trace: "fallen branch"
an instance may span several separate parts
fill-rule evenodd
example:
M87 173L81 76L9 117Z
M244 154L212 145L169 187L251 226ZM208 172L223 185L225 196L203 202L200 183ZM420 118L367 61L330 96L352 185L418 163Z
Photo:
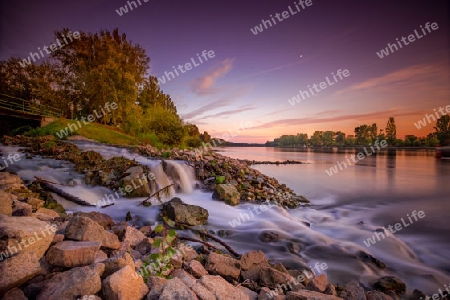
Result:
M96 206L79 198L71 195L55 187L47 181L42 179L38 177L35 177L37 182L42 188L46 190L54 193L62 197L67 200L83 206Z
M166 191L167 193L168 188L171 188L169 187L176 185L172 183L172 184L169 185L159 190L148 197L148 198L141 202L141 205L144 205L156 195L158 195L157 199L162 203L160 199L159 193L163 191Z
M50 184L65 186L69 187L73 187L72 185L68 185L54 182L43 179L39 177L35 176L36 180L38 180L38 182L44 182Z
M205 231L198 231L202 234L208 237L217 242L223 246L232 254L236 257L239 258L241 257L241 255L232 249L229 245L218 238L210 234Z
M223 246L233 255L237 258L239 258L242 256L230 247L228 244L216 237L202 230L194 229L190 226L184 223L179 222L175 222L175 224L183 226L194 232L198 232L199 235L203 235L217 242Z
M208 243L197 239L186 237L179 236L178 239L181 240L189 241L194 242L200 243L208 247L209 248L216 250L220 250L219 249L212 245Z

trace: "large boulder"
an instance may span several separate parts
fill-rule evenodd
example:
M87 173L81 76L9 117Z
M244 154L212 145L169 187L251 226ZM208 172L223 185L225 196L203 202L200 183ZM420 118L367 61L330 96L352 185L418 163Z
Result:
M340 296L345 299L366 299L364 288L361 287L359 283L355 281L350 281L352 282L347 283L345 287L345 290L340 293Z
M239 289L227 282L226 280L219 276L206 275L197 281L201 284L207 289L213 293L217 300L249 300L249 297L243 292Z
M124 300L128 299L139 300L143 299L149 291L148 287L144 282L142 277L137 275L134 269L133 270L130 266L126 266L121 269L108 277L102 282L102 289L105 299L116 300Z
M209 216L209 214L207 210L199 206L186 204L179 198L175 197L168 202L163 205L162 210L162 214L169 219L181 224L185 224L191 226L203 225L206 224Z
M181 280L177 278L173 278L166 283L159 298L159 300L170 300L174 299L193 300L198 300L198 298L195 293L184 284Z
M120 246L120 241L116 235L107 231L100 225L96 222L89 218L80 216L74 216L69 222L67 226L65 231L65 235L66 239L70 239L78 241L97 241L101 243L102 247L113 249L118 249Z
M270 267L269 263L263 252L259 250L260 251L251 251L242 255L240 262L241 262L241 274L244 280L248 279L253 280L259 280L259 276L261 268L266 267Z
M290 275L286 273L282 272L270 267L265 267L261 268L259 277L260 277L261 286L264 286L269 288L274 289L278 287L278 285L286 284L292 282L294 282L294 278Z
M111 217L109 215L101 213L94 211L88 213L84 212L77 212L73 215L76 216L87 217L91 219L96 222L107 230L111 228L115 223Z
M228 204L231 205L236 205L240 203L240 199L241 195L240 194L234 186L230 184L218 184L213 194L213 198L216 199L223 201Z
M42 257L50 245L57 229L55 225L52 226L49 224L32 217L12 217L0 214L0 239L8 241L0 251L9 253L9 255L13 255L18 252L27 251L33 251L38 259Z
M219 275L226 279L230 281L234 280L238 280L240 273L240 263L238 260L222 255L211 252L208 257L205 267L207 271L211 274L215 275Z
M51 300L74 299L81 295L96 295L101 289L101 279L100 277L105 268L103 264L95 264L88 266L74 268L68 271L56 275L46 282L44 287L36 298L38 300Z
M125 173L130 175L125 177L121 180L119 184L123 189L126 193L126 197L131 197L129 198L138 197L146 197L150 196L151 191L142 167L136 166L128 169Z
M12 203L11 195L7 193L2 190L0 190L0 214L3 214L11 216L12 212L12 207L13 201Z
M67 241L63 241L51 247L48 251L46 255L47 262L55 266L66 267L70 268L84 266L89 265L95 262L97 253L101 245L100 242L87 242Z
M13 288L21 285L31 279L37 275L41 272L41 268L40 264L39 259L34 251L23 251L18 254L4 260L0 262L0 297L5 293Z

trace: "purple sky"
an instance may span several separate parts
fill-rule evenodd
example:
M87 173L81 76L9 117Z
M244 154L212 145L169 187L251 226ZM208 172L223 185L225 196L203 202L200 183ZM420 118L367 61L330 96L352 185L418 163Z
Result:
M361 124L377 122L379 128L384 128L389 116L396 117L398 135L412 134L422 136L431 131L433 124L419 130L413 124L435 109L450 105L449 22L449 4L448 0L418 1L312 0L312 5L303 9L295 15L290 15L289 6L296 12L294 1L283 0L273 1L168 1L140 0L141 6L120 16L116 11L128 2L120 0L44 1L0 1L0 60L16 57L25 58L33 51L54 41L53 31L66 27L75 30L96 32L103 28L111 29L118 27L128 38L144 47L151 60L150 73L161 78L166 71L173 71L172 66L184 65L194 59L198 64L197 53L213 50L216 56L162 85L162 89L173 97L181 117L218 137L242 123L251 122L253 126L230 140L237 141L264 142L284 134L311 133L315 130L342 130L348 134L353 134L353 129ZM336 73L338 69L349 71L351 75L293 106L287 101L314 84L326 81L327 76L332 80L332 72ZM439 28L381 59L375 54L392 43L417 31L423 36L421 29L428 22L436 22ZM278 13L287 11L290 17L256 35L249 30Z

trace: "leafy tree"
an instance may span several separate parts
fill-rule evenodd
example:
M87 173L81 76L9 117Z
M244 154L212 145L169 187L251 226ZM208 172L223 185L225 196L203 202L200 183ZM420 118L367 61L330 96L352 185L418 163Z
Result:
M200 135L200 134L199 130L197 126L193 124L186 124L184 125L187 135L190 137L199 137Z
M435 133L440 142L441 145L446 145L450 144L450 115L445 115L443 116L437 120L436 125L434 128L435 129Z
M175 105L170 96L166 94L161 90L159 85L158 80L155 76L150 76L145 79L143 83L139 88L139 92L138 101L140 106L145 110L150 107L154 107L159 106L174 114L177 114L177 110Z
M66 83L67 85L63 87L71 100L82 110L82 114L86 115L91 114L93 110L105 107L106 102L115 102L119 105L117 110L113 110L109 116L104 116L101 121L106 124L110 118L113 123L121 123L125 121L137 99L139 85L143 83L145 74L148 68L149 59L141 46L132 44L127 38L125 34L120 35L117 28L112 31L103 30L96 34L81 32L80 37L64 47L52 53L52 58L58 60L61 69L65 71ZM64 29L55 33L57 35L64 35L70 30Z
M204 133L200 135L200 139L204 142L206 143L210 143L211 141L211 136L207 133L209 132L204 131Z
M391 144L395 143L396 139L396 126L394 117L390 117L387 123L385 131L386 131L386 136L389 144Z
M322 146L323 138L322 140L323 131L315 131L313 135L311 137L309 143L313 146Z

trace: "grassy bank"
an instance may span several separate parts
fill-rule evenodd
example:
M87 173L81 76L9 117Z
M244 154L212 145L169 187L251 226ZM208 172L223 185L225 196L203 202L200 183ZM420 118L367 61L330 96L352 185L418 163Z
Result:
M139 145L146 141L144 141L125 133L119 129L113 126L104 125L96 123L92 123L84 124L80 122L81 126L78 126L78 122L64 119L59 119L43 127L32 129L24 133L27 136L35 136L33 137L41 136L52 135L58 138L66 139L69 136L80 135L86 138L94 140L101 143L126 146L131 145ZM72 129L77 128L76 130L71 131L68 126L72 123Z

